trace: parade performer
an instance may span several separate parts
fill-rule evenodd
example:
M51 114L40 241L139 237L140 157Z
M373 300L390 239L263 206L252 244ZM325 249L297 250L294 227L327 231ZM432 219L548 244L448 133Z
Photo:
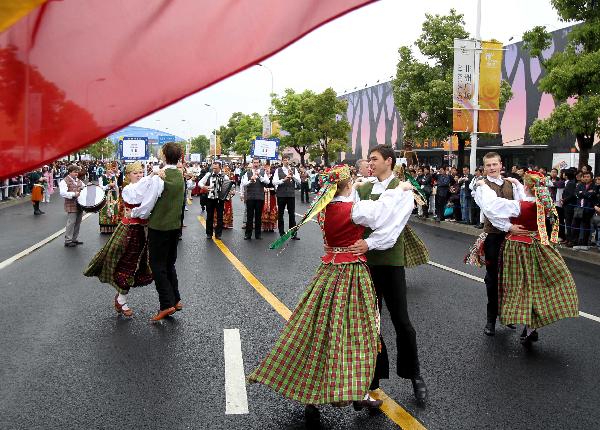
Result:
M261 222L262 226L261 227L263 232L274 232L278 221L278 212L277 199L273 182L273 177L270 166L267 162L265 166L265 170L269 178L269 184L265 184L264 191L264 203L262 213Z
M67 215L67 221L65 229L65 247L74 247L84 243L77 240L83 215L83 211L77 203L77 198L85 186L83 182L79 177L80 171L80 167L76 165L70 165L67 170L67 175L60 181L59 186L60 195L64 198L64 208Z
M232 229L234 220L232 202L232 198L235 194L235 181L232 185L230 190L224 200L223 209L223 229ZM232 177L230 168L228 166L224 166L223 171L224 175L230 178ZM215 216L213 222L213 226L216 230L218 217L217 218L216 207L215 209Z
M353 402L356 410L366 407L379 407L382 401L371 398L368 391L374 373L378 352L378 314L376 297L364 255L351 252L347 248L361 237L367 227L375 230L373 249L385 249L395 243L378 232L390 222L406 223L412 210L411 184L403 183L393 190L386 191L378 201L356 201L349 168L341 165L330 170L324 186L299 224L294 227L272 244L271 248L277 249L300 228L323 210L325 216L320 218L325 242L329 249L272 349L256 370L249 375L249 381L263 383L284 396L304 404L307 421L319 420L316 405L325 404L345 405Z
M98 184L106 192L106 202L99 213L100 234L109 234L113 233L119 221L119 188L117 184L117 176L116 174L117 168L115 163L108 166L106 173L101 175L98 180Z
M127 294L131 288L147 285L153 282L152 273L149 265L146 235L147 219L135 218L128 217L130 210L141 205L144 194L149 191L152 184L152 176L144 177L144 169L140 161L127 165L125 172L125 183L120 198L125 214L112 235L103 247L92 259L84 272L85 277L98 277L101 282L112 285L117 292L114 298L114 305L116 312L130 318L134 313L127 303Z
M52 170L48 166L44 166L42 170L42 174L45 180L44 183L44 194L43 203L50 203L50 197L54 192L55 187L54 186L54 176Z
M177 257L177 248L181 225L181 209L184 196L184 179L181 171L177 169L177 164L182 155L182 149L176 142L165 143L158 154L164 163L164 179L159 176L153 176L149 189L143 195L141 204L131 210L131 218L148 219L148 247L150 267L153 275L158 295L160 308L157 314L151 318L151 322L157 322L183 308L181 301L175 264Z
M230 180L221 170L221 161L215 161L212 165L212 173L207 173L198 184L207 192L206 208L207 212L206 225L206 234L208 239L212 239L213 231L217 239L221 238L223 227L223 216L225 199L221 199L221 195L224 190L224 184ZM216 217L216 228L215 225L215 215Z
M40 202L44 200L45 190L45 184L44 184L46 180L44 176L40 176L36 182L32 183L31 200L33 205L34 211L34 215L40 215L46 213L40 210Z
M501 250L498 287L500 322L505 325L514 324L521 324L525 325L520 341L527 346L538 340L537 329L564 318L579 316L578 298L574 280L562 257L554 244L558 241L558 215L542 173L528 170L523 177L524 186L513 178L507 178L516 188L513 199L499 197L485 180L477 181L475 200L490 223L497 229L504 232L509 232ZM546 215L552 215L555 220L549 240L546 227ZM512 233L512 226L517 226L521 232Z
M284 213L287 206L287 209L289 222L288 226L290 230L296 225L295 218L295 185L300 186L301 182L300 176L297 169L289 165L290 155L283 155L282 160L282 166L275 170L273 180L273 184L276 188L277 203L278 209L278 230L281 237L285 232L284 225ZM294 240L300 240L295 233L292 238Z
M246 225L244 239L250 241L254 229L255 238L261 240L263 207L265 202L265 186L270 184L269 176L261 166L259 157L252 160L252 168L247 170L243 175L241 179L241 186L244 190L244 199L246 206Z
M410 227L403 225L398 218L387 223L381 230L381 234L394 239L393 247L380 251L375 245L368 229L365 234L365 238L358 241L349 248L354 252L366 253L367 261L380 305L385 301L396 332L397 354L397 374L402 378L411 380L415 397L418 403L422 405L427 399L428 393L426 385L421 375L415 331L409 317L406 290L405 268L427 263L429 256L426 247ZM386 190L395 189L401 181L394 175L394 170L396 157L393 149L386 145L377 145L369 150L369 166L376 182L367 181L356 190L360 200L378 200ZM371 386L372 391L379 388L379 379L386 378L389 371L383 365L378 367ZM415 207L411 200L410 211Z

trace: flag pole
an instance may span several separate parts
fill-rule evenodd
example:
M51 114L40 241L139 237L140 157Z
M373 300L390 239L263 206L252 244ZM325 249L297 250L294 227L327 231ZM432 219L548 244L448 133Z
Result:
M475 68L473 79L473 84L474 86L472 95L473 121L473 129L471 133L470 169L473 173L477 167L477 147L478 139L477 135L478 125L479 97L479 78L480 66L481 44L481 36L480 32L481 28L481 0L478 0L477 5L477 16L475 42L475 62L474 66Z

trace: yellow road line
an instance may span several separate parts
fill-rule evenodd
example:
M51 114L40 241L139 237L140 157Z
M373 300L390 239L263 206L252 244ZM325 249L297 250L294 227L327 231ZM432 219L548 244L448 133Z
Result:
M286 321L290 319L291 313L290 309L284 304L263 285L246 267L228 248L222 241L213 237L212 239L221 251L246 280ZM380 409L385 414L395 423L404 430L426 430L425 427L396 402L380 389L371 393L374 398L383 400L383 404ZM199 221L205 228L206 222L202 216L198 216Z

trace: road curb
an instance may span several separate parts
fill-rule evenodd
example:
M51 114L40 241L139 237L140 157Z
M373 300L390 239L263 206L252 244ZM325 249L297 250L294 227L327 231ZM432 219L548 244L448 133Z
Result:
M422 219L412 215L409 221L418 224L423 224L428 226L465 234L476 237L484 231L473 226L449 222L442 222L438 223L430 219ZM588 251L579 251L559 246L559 251L562 256L569 259L588 263L600 266L600 253L594 250ZM464 250L465 254L468 250Z
M0 204L0 210L10 207L25 203L26 202L31 202L31 200L30 196L26 196L26 197L12 199L12 200L1 201Z

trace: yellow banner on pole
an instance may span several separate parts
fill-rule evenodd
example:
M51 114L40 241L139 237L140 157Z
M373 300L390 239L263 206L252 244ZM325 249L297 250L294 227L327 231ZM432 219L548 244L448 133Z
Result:
M481 133L500 133L499 120L499 107L502 59L502 43L492 41L484 42L482 44L482 50L480 58L479 79L479 108L478 131Z

